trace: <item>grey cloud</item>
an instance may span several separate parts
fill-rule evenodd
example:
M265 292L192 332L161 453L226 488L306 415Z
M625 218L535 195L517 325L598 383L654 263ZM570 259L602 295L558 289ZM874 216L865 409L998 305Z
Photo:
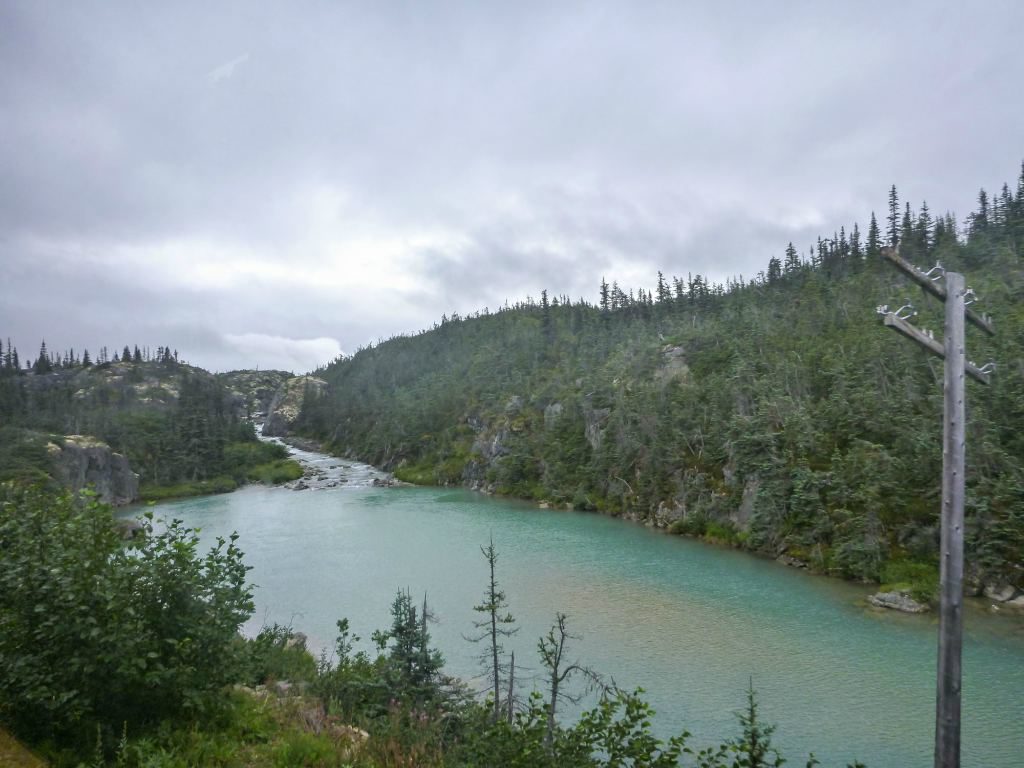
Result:
M925 196L934 210L969 211L978 186L993 187L1015 175L1022 154L1024 65L1017 52L1024 7L1011 0L987 2L984 14L964 3L722 3L704 7L671 3L364 4L315 2L275 4L185 2L146 7L131 3L16 0L0 5L0 252L11 278L1 290L0 327L22 327L29 340L62 323L101 342L126 327L145 328L164 344L173 330L216 355L218 333L337 339L346 350L390 333L426 327L443 312L466 311L547 290L592 297L601 278L653 282L655 274L753 275L792 238L798 248L881 209L891 182L915 205ZM252 273L209 288L145 285L146 277L228 257L249 254ZM398 287L384 268L342 297L306 278L282 285L282 267L304 277L321 268L363 270L378 264L406 264L413 286ZM123 280L112 263L82 256L104 250L135 253L133 281ZM408 244L404 258L358 254L367 241ZM157 263L167 243L178 244L173 268ZM59 298L59 311L40 308Z

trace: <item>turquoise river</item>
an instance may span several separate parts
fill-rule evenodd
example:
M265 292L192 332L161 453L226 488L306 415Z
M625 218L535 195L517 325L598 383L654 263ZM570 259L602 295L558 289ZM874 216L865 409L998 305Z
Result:
M460 490L417 488L378 488L359 483L318 490L248 487L231 494L166 503L155 508L158 517L175 517L201 529L204 541L238 530L255 587L256 613L244 630L254 634L263 623L288 623L309 636L312 649L333 647L336 619L346 616L368 651L371 630L389 626L388 608L397 589L408 587L417 597L425 593L438 619L431 632L451 672L479 685L477 656L481 649L467 642L487 575L479 547L492 537L500 553L498 577L521 628L507 646L536 673L536 642L559 610L569 615L570 629L583 637L574 644L574 656L627 688L642 687L658 713L654 725L661 736L686 728L699 746L737 734L736 712L752 677L766 720L778 726L774 739L792 765L803 765L810 750L827 766L843 766L857 758L872 768L931 766L936 626L934 617L903 615L866 607L867 587L803 573L764 559L668 535L600 515L547 510ZM965 645L963 699L963 765L990 768L1024 766L1024 621L992 614L987 601L968 609Z

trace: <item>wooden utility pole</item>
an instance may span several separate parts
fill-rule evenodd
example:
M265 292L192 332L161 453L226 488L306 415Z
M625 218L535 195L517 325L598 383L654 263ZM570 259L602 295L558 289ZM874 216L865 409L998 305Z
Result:
M941 345L931 336L909 324L906 306L894 311L879 307L885 325L914 340L930 352L945 359L943 468L941 522L940 601L935 742L935 768L960 768L963 572L966 414L965 403L965 375L969 374L981 383L988 384L991 364L980 368L967 362L965 352L965 318L992 336L994 330L990 319L975 313L965 306L965 282L962 274L942 271L940 266L926 274L899 257L895 249L883 249L883 256L928 292L945 303L944 341ZM946 285L938 285L936 281L943 277Z

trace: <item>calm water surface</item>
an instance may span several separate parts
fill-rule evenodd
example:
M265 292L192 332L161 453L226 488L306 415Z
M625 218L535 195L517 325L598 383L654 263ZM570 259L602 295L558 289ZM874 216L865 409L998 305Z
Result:
M338 488L308 491L252 487L230 494L159 505L157 514L201 527L204 540L238 530L256 588L256 612L246 631L254 634L263 623L286 622L309 635L311 648L332 647L337 619L346 616L368 650L371 630L389 626L389 605L399 587L427 596L440 621L431 630L451 672L470 680L478 674L477 647L466 642L487 575L479 547L492 537L500 553L498 576L522 629L510 643L519 662L536 668L536 642L559 610L569 615L571 630L583 636L574 646L575 656L627 688L642 687L657 712L656 728L662 736L686 728L700 745L734 734L748 679L752 677L767 720L779 726L774 739L793 765L800 765L812 749L827 767L859 759L873 768L931 766L936 628L934 618L880 612L864 606L865 588L798 572L769 561L663 534L599 515L542 510L465 491L418 488ZM998 768L1024 766L1024 622L989 615L980 607L968 612L964 667L964 765Z

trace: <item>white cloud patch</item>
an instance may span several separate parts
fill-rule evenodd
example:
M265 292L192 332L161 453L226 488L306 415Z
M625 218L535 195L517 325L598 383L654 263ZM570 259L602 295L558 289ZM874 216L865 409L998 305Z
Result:
M210 84L214 86L234 76L236 69L248 61L249 57L249 53L245 53L227 62L216 67L208 72L206 76Z
M326 337L307 339L299 339L255 333L225 334L223 338L230 349L229 355L232 359L245 361L238 367L282 370L304 373L343 354L340 344L336 339Z

